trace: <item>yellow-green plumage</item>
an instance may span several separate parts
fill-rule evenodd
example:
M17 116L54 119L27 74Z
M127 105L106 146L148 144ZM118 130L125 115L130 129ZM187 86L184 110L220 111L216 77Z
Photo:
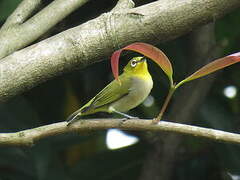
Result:
M151 76L148 71L147 62L143 57L135 57L129 61L129 63L125 66L124 71L119 77L120 83L116 80L114 80L109 84L93 98L86 104L77 111L70 115L67 121L71 123L79 118L76 117L97 113L95 112L106 112L110 113L115 112L125 112L137 106L144 101L144 100L149 94L152 88L153 84Z

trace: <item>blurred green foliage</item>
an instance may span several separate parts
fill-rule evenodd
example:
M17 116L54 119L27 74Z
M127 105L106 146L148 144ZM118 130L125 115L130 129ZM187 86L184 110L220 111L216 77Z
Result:
M0 0L0 21L4 21L14 10L21 1L22 0Z
M140 138L140 142L135 145L117 150L109 150L105 144L106 131L100 131L92 133L59 135L42 140L32 147L0 147L0 180L31 179L47 180L54 179L62 180L69 179L84 179L88 180L97 179L102 180L139 179L146 154L151 147L143 138L146 132L134 133ZM4 104L0 104L0 116L1 120L0 127L0 132L12 132L57 122L64 121L68 115L78 108L107 84L112 78L109 61L107 60L59 77L45 83L15 98ZM227 173L240 175L240 147L236 145L218 143L194 137L184 137L182 144L177 153L182 156L177 156L178 160L173 173L176 180L187 180L193 179L197 180L208 179L215 180L226 179L232 179ZM206 99L195 115L193 124L238 133L240 126L240 99L239 92L234 99L226 98L223 94L223 89L231 84L239 90L240 86L240 65L236 64L223 70L219 75ZM222 55L230 54L239 50L240 30L239 22L240 12L236 11L215 22L217 42L224 41L227 45L222 51ZM154 80L154 87L151 94L155 99L155 103L150 107L140 106L130 112L130 114L144 118L150 118L156 116L167 92L168 84L167 79L157 66L150 62L149 67ZM77 25L111 9L116 1L101 0L103 1L91 1L77 11L73 13L51 31L49 35ZM159 46L168 56L174 66L175 80L180 80L187 76L188 68L188 49L182 47L188 47L188 35ZM1 24L20 1L16 0L0 0L0 18ZM122 66L126 61L135 54L130 53L122 58ZM105 114L99 114L93 117L109 117ZM144 1L137 1L138 5Z

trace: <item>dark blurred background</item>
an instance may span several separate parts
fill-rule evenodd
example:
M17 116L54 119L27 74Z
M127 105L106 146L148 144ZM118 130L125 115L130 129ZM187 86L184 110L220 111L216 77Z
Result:
M35 179L45 180L56 179L60 180L71 179L101 180L140 179L146 169L147 157L152 148L156 138L162 135L146 132L127 132L105 131L97 131L92 133L74 134L65 134L47 138L38 142L32 147L0 147L0 180L22 179L26 180ZM12 99L4 104L0 104L0 132L13 132L62 121L70 114L86 102L112 80L109 59L76 71L58 77L40 85L21 95ZM171 179L182 180L194 179L199 180L205 179L218 180L240 180L240 147L236 145L221 143L195 137L181 136L181 141L178 147L174 150L175 156L172 162ZM240 98L239 94L240 80L240 64L236 64L223 70L215 76L210 75L201 80L216 79L201 89L209 88L207 94L197 108L189 124L196 125L238 133L240 128ZM216 42L213 49L201 57L208 58L217 46L219 56L224 56L239 51L240 47L240 11L236 10L223 18L213 22ZM179 81L194 71L189 70L192 62L192 32L169 42L156 45L164 51L171 61L174 67L174 79ZM149 68L154 81L154 87L149 98L140 106L129 112L129 114L143 118L152 118L157 115L167 94L168 82L165 76L154 63L149 62ZM117 1L104 0L98 1L92 0L66 18L42 37L39 41L62 31L80 24L98 16L102 13L109 11L115 5ZM19 5L20 0L0 0L0 23L3 24L7 17ZM127 53L121 60L122 67L126 64L130 58L137 54ZM97 114L93 117L111 117L106 114ZM204 64L200 62L194 69L196 70ZM143 1L135 1L137 6L142 5ZM168 137L171 133L162 133L163 137ZM161 163L161 158L156 160L155 164ZM183 86L191 86L192 82ZM178 110L183 107L179 104ZM192 98L190 92L188 98ZM173 100L175 104L179 102L174 101L176 95ZM48 0L45 5L52 1ZM152 1L148 0L144 4Z

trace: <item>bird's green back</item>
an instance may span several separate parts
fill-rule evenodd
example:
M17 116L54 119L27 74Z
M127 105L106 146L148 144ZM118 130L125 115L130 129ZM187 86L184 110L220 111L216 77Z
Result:
M128 94L130 86L131 86L131 77L130 77L126 74L123 73L120 77L119 75L119 80L125 83L121 83L121 85L118 81L114 80L109 84L102 90L93 98L85 105L79 110L82 111L82 115L92 114L92 111L97 112L102 111L109 112L108 105L109 105L114 102L126 95Z

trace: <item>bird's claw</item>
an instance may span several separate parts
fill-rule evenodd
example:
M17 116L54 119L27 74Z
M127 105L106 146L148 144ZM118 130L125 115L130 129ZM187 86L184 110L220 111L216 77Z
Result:
M124 118L129 119L138 119L138 117L135 117L133 116L128 115Z

